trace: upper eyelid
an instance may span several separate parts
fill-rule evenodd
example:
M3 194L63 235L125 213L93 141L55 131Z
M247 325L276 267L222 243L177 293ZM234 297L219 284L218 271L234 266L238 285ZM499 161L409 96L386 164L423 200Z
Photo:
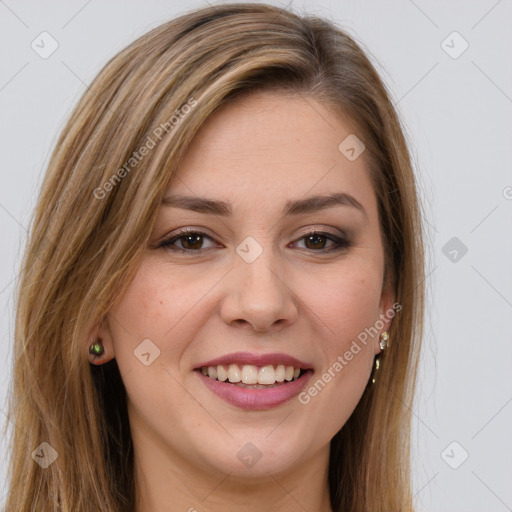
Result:
M209 235L205 230L205 228L201 228L187 227L188 228L183 228L178 232L165 237L158 243L158 247L169 245L169 246L188 234L199 234L209 239L215 243L219 243L214 236ZM351 243L351 242L345 232L340 230L342 234L333 233L325 228L310 228L304 231L295 236L293 242L296 242L308 236L316 234L329 238L329 236L333 237L332 241L336 243ZM192 252L198 252L203 249L199 249L198 251L189 250ZM189 251L185 249L179 249L182 250Z
M310 227L299 230L301 231L296 235L296 239L316 233L322 235L331 235L335 237L348 239L348 235L345 231L338 228ZM215 236L209 233L209 232L206 228L192 226L183 228L172 234L167 235L162 238L162 242L168 240L189 234L200 234L208 237L215 241L217 241ZM337 231L335 233L331 230Z

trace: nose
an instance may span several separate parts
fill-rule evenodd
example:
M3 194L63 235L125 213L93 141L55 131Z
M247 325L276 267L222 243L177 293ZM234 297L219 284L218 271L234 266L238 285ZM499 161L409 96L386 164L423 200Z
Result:
M230 273L221 308L221 316L226 325L250 328L257 332L276 332L295 322L298 316L297 300L290 279L277 263L270 250L266 249L256 260L250 263L235 254L234 267Z

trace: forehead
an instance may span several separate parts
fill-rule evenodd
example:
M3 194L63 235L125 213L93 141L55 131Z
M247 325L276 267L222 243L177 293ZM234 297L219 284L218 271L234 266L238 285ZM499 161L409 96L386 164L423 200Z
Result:
M311 97L264 92L259 92L224 104L211 115L198 132L170 182L169 193L213 197L226 200L234 204L245 202L256 205L282 205L289 199L295 199L314 194L342 192L357 196L364 202L370 211L375 202L373 189L364 157L350 161L339 149L340 143L353 134L356 128L349 118L331 110Z

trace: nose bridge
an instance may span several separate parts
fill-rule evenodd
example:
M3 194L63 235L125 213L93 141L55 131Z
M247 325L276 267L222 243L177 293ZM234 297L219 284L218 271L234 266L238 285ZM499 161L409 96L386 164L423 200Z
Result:
M266 243L262 240L258 241L252 237L246 237L236 249L235 262L231 280L232 284L230 296L225 298L226 302L223 307L224 320L229 323L236 321L245 321L251 324L258 330L264 330L269 328L278 321L294 321L297 315L293 293L283 277L282 264L268 238Z
M281 266L269 239L257 241L254 237L247 237L236 249L238 260L235 265L237 271L241 276L241 280L254 293L258 294L262 292L275 294L277 292L281 293L281 289L284 285L278 275L277 269Z

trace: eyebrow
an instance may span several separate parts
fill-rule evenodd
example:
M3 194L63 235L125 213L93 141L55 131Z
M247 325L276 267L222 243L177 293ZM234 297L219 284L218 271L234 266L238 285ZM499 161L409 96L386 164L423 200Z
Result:
M283 209L283 216L304 214L338 206L347 206L352 207L358 210L368 219L366 210L360 202L352 196L346 193L334 193L326 195L316 195L303 199L287 201ZM230 203L223 201L199 197L176 195L165 197L162 202L162 205L189 210L205 214L212 214L224 216L232 216L232 209Z

